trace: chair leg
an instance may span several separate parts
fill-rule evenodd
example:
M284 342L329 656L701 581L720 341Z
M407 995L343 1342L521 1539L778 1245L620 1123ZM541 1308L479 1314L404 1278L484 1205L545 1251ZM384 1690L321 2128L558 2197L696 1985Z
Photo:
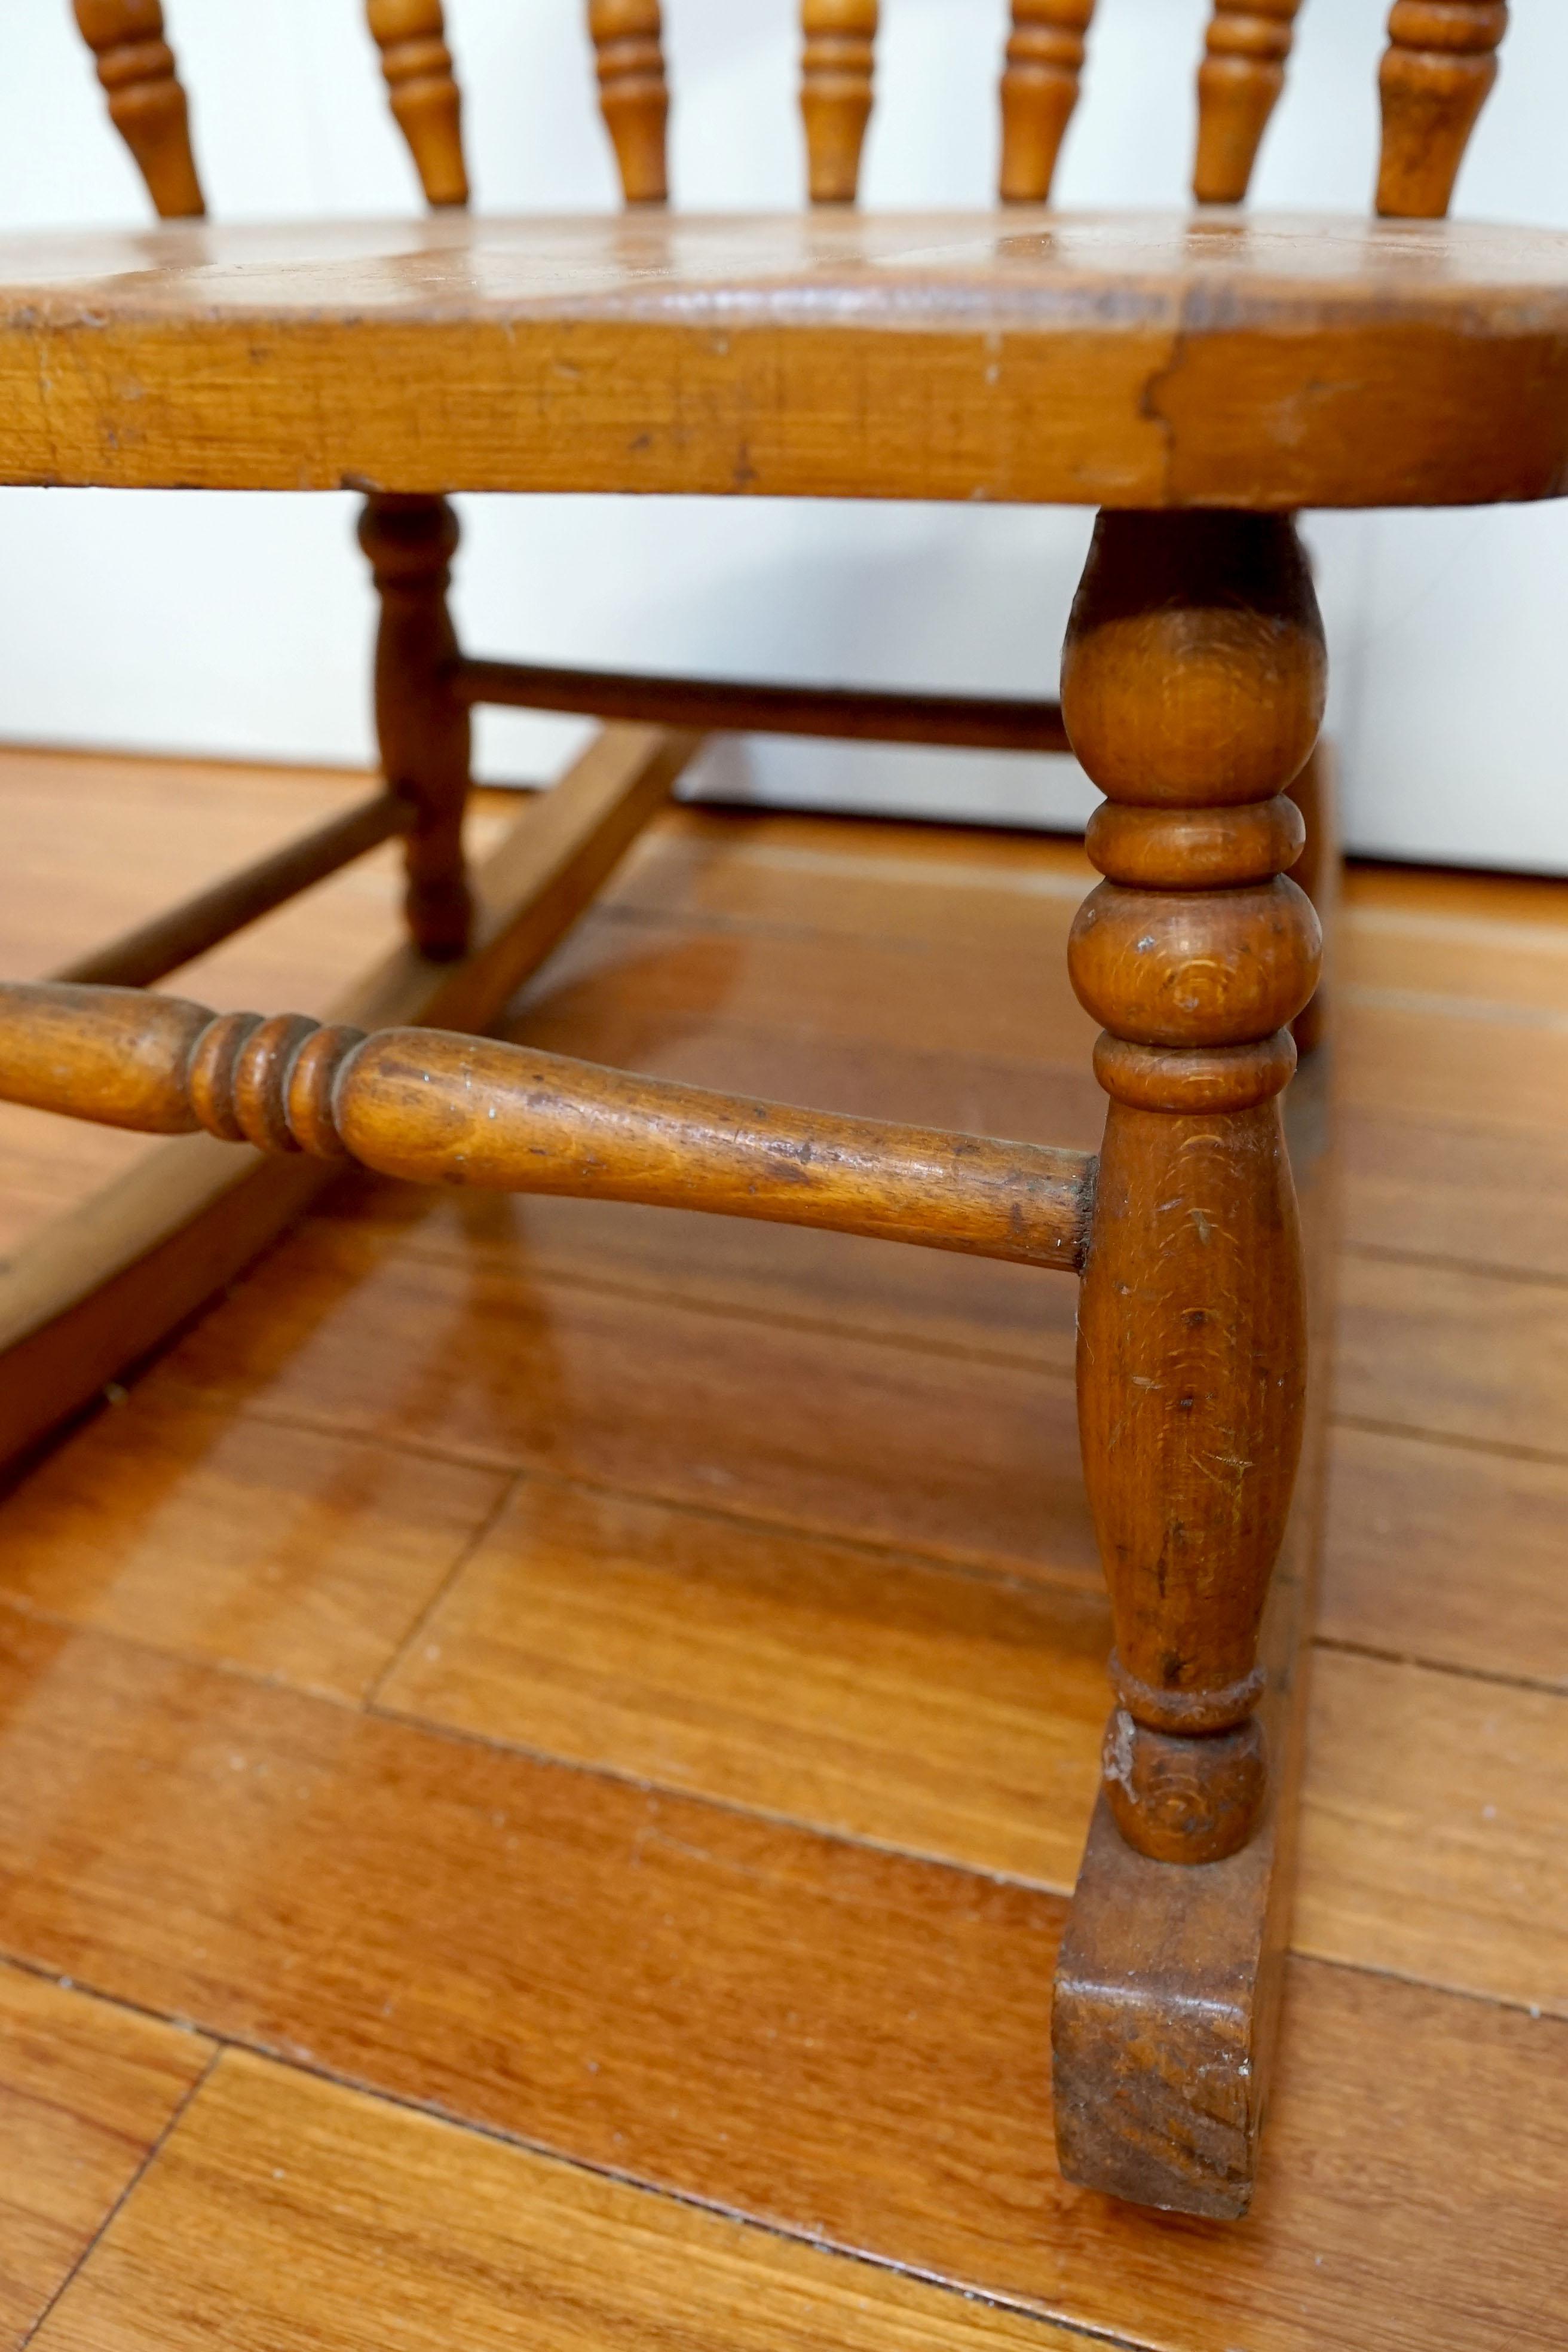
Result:
M1302 813L1306 841L1289 877L1304 892L1318 910L1326 939L1331 936L1342 873L1334 759L1329 745L1321 740L1289 789L1289 796ZM1328 954L1317 991L1291 1026L1299 1054L1305 1055L1318 1050L1327 1035L1332 981L1332 959Z
M463 856L462 824L470 779L470 722L467 706L452 689L458 648L446 600L459 528L450 505L438 497L376 495L367 500L359 527L360 542L371 562L381 604L374 673L375 716L383 768L389 785L411 805L406 844L406 916L412 941L426 956L438 961L458 959L468 950L472 908Z
M1185 1864L1217 1861L1245 1846L1259 1820L1267 1785L1257 1639L1300 1453L1306 1359L1304 1276L1295 1197L1278 1102L1296 1064L1288 1025L1313 992L1321 940L1311 904L1285 876L1302 848L1303 821L1284 792L1310 753L1321 718L1326 656L1310 576L1289 518L1201 512L1102 515L1069 630L1062 687L1067 724L1080 761L1109 798L1090 826L1089 853L1107 877L1080 911L1069 952L1077 993L1104 1026L1095 1068L1110 1098L1079 1317L1079 1389L1086 1477L1113 1606L1115 1700L1104 1755L1104 1792L1121 1835L1142 1855Z

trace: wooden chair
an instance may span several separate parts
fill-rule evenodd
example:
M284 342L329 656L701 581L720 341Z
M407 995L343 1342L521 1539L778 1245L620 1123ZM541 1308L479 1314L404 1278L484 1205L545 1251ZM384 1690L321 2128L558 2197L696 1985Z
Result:
M630 211L624 219L470 220L453 74L437 0L369 0L393 100L433 212L426 222L224 231L205 226L184 107L156 0L76 0L110 105L168 226L161 234L10 240L0 256L0 483L365 489L363 537L382 601L375 692L386 788L359 812L46 983L0 989L0 1096L181 1139L14 1265L0 1286L0 1454L13 1460L227 1277L347 1159L406 1178L591 1194L825 1225L1078 1274L1082 1450L1116 1627L1103 1785L1057 1977L1054 2035L1058 2142L1069 2177L1132 2199L1211 2215L1244 2212L1254 2177L1283 1949L1319 1474L1307 1377L1308 1328L1322 1315L1322 1056L1290 1096L1310 1247L1306 1257L1279 1112L1320 964L1320 919L1288 873L1333 863L1289 794L1310 768L1325 697L1324 638L1293 518L1299 508L1478 503L1558 495L1568 483L1568 237L1442 225L1507 20L1498 0L1395 0L1389 28L1377 222L1283 223L1236 212L1283 79L1298 0L1217 0L1200 75L1195 211L1118 222L1042 211L1078 89L1093 0L1016 0L1002 84L1004 215L902 221L852 210L871 99L877 0L805 0L804 93L813 214L666 224L666 89L658 0L592 0L601 97ZM1088 837L1102 875L1072 933L1073 984L1103 1029L1094 1059L1110 1107L1099 1157L738 1102L450 1033L483 1027L580 911L701 739L722 728L1075 751L1106 797ZM464 655L444 603L457 534L446 492L570 490L1069 502L1101 509L1064 652L1061 704L834 694L547 670ZM407 836L411 943L329 1023L226 1015L142 990L265 908L395 830ZM470 707L484 700L593 713L614 723L478 876L461 864Z

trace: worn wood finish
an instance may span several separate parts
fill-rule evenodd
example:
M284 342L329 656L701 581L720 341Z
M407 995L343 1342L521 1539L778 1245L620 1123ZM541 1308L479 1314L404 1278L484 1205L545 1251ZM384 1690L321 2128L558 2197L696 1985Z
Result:
M1117 1640L1105 1794L1123 1834L1143 1853L1161 1861L1218 1862L1246 1843L1262 1812L1265 1778L1255 1645L1298 1461L1304 1391L1305 1306L1297 1217L1278 1106L1297 1058L1286 1029L1315 987L1321 932L1309 900L1282 876L1301 847L1298 812L1274 803L1313 749L1327 679L1321 625L1295 528L1285 519L1101 517L1068 635L1063 708L1077 755L1110 802L1091 822L1087 846L1107 878L1078 914L1068 953L1074 989L1107 1030L1096 1050L1096 1072L1111 1097L1080 1305L1079 1381L1086 1476L1110 1584Z
M191 961L334 873L404 828L408 817L405 804L395 794L382 793L100 949L75 959L56 972L58 982L145 987Z
M510 2134L600 2168L1131 2342L1304 2352L1343 2339L1375 2352L1473 2352L1479 2337L1555 2352L1565 2280L1557 2214L1568 2149L1558 2084L1563 2025L1352 1969L1293 1963L1270 2183L1247 2229L1162 2221L1064 2186L1047 2156L1041 2074L1017 2058L1045 2033L1049 1966L1062 1907L1056 1898L353 1712L244 1678L1 1615L0 1934L9 1948L310 2067Z
M217 2328L231 2344L265 2341L278 2352L360 2352L369 2315L388 2308L387 2243L396 2243L397 2327L408 2345L484 2345L491 2352L576 2352L587 2346L676 2340L689 2352L773 2352L783 2332L797 2352L1094 2352L1091 2339L1027 2315L975 2305L942 2289L563 2165L238 2053L226 2055L131 2210L118 2221L37 2340L38 2352L81 2352L111 2340L119 2352L195 2352Z
M1300 0L1215 0L1199 78L1199 131L1193 188L1199 204L1236 205L1246 198L1262 137L1285 85L1286 66Z
M1063 138L1077 105L1086 51L1086 37L1096 0L1014 0L1000 92L1003 138L999 194L1004 204L1043 205L1048 200Z
M864 142L873 107L875 47L879 15L879 0L802 0L803 47L801 107L806 139L810 201L816 205L851 205L857 201Z
M417 222L171 230L152 265L144 238L110 233L0 242L0 480L124 486L695 492L1258 509L1481 502L1556 495L1568 475L1568 233L1241 215L1011 215L1005 238L973 215L899 217L829 208L791 217L475 220L453 212Z
M888 1126L727 1097L435 1029L365 1031L291 1015L223 1014L174 997L58 983L0 982L0 1098L153 1134L208 1133L262 1151L343 1160L412 1181L581 1195L800 1223L1076 1272L1081 1260L1095 1167L1089 1154Z
M659 0L589 0L588 21L595 52L601 110L615 151L624 200L631 206L658 206L667 203L668 191L667 147L669 101L662 47L662 19Z
M1389 44L1379 72L1384 132L1375 204L1381 215L1397 218L1436 219L1446 215L1469 138L1498 75L1497 49L1508 27L1507 0L1395 0L1389 17Z
M331 1176L332 1164L295 1157L271 1162L247 1158L205 1137L184 1139L137 1165L104 1192L45 1232L0 1268L0 1462L11 1463L176 1328L273 1239ZM482 1028L558 941L669 793L697 739L627 728L606 730L556 788L529 805L479 877L479 915L472 953L459 965L434 968L411 950L397 951L336 1008L336 1018L364 1028L423 1019Z
M447 599L459 529L452 508L443 499L378 497L367 500L359 523L360 542L370 561L380 605L374 673L374 707L382 767L390 790L408 806L406 921L416 950L437 961L461 957L468 942L473 908L464 865L462 825L470 782L471 744L468 705L453 688L458 646Z
M1303 1467L1259 1633L1259 1722L1269 1769L1262 1812L1247 1844L1227 1858L1177 1869L1132 1850L1103 1790L1092 1820L1058 1968L1051 2026L1058 2155L1066 2177L1099 2190L1185 2212L1235 2220L1252 2208L1270 2098L1294 1877L1298 1812L1305 1756L1308 1672L1321 1546L1336 1214L1331 1073L1327 1050L1307 1066L1287 1098L1291 1154L1308 1234L1309 1332L1312 1367Z
M195 2089L214 2053L211 2044L196 2035L5 1967L0 1967L0 2341L17 2347L33 2341L33 2331Z
M426 202L435 207L461 206L468 202L468 187L461 137L460 96L447 40L441 0L366 0L366 18L381 54L393 114L409 146Z
M161 218L180 219L202 216L205 205L191 144L187 100L178 77L174 53L167 41L160 0L75 0L75 20L96 58L100 80L108 95L110 118L130 149Z
M737 731L1006 751L1064 751L1068 748L1058 705L1044 700L795 687L586 670L465 657L457 668L456 689L467 702L584 714L603 719L717 732Z

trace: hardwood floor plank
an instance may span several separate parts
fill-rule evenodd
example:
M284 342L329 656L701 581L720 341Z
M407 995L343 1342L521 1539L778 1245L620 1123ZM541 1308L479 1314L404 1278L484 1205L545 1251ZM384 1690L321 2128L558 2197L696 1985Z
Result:
M692 2352L1092 2352L1091 2339L579 2170L240 2053L228 2053L37 2338L37 2352L194 2352L219 2341L233 2352L364 2352L395 2337L399 2347L485 2347L485 2352L588 2352L590 2347L668 2344Z
M371 1441L290 1429L195 1402L139 1393L83 1426L0 1504L0 1598L76 1623L103 1627L184 1654L234 1664L352 1700L366 1694L500 1501L506 1483L500 1475L400 1454Z
M633 2178L1169 2352L1303 2352L1346 2341L1367 2352L1473 2352L1479 2342L1556 2349L1568 2284L1568 2251L1558 2225L1568 2140L1558 2081L1568 2042L1562 2022L1320 1963L1294 1967L1271 2147L1254 2218L1242 2229L1161 2218L1064 2188L1051 2163L1045 2019L1059 1899L374 1719L267 1685L20 1620L1 1626L0 1937L10 1949L248 2043Z
M1568 1459L1568 1288L1458 1268L1434 1266L1349 1252L1340 1266L1340 1312L1335 1366L1335 1410L1341 1417L1386 1423L1467 1442L1535 1449Z
M1564 1530L1568 1528L1568 1466L1373 1431L1341 1429L1332 1433L1323 1588L1318 1621L1321 1637L1458 1670L1568 1687L1568 1593L1563 1578Z
M645 1019L689 1027L714 1018L835 1041L964 1054L1079 1069L1087 1066L1099 1027L1078 1003L1066 974L1067 922L1037 926L1026 943L1005 938L969 950L964 989L953 988L954 946L943 936L879 939L804 926L795 930L699 924L671 917L629 920L625 910L591 914L520 1002L513 1019L527 1024L545 1014L557 1028L594 1019L597 1006L630 998Z
M522 1481L499 1521L381 1690L381 1706L530 1749L1070 1893L1099 1781L1109 1617L1100 1594L1023 1589L658 1506L530 1479Z
M1568 1121L1568 1025L1505 1017L1469 1018L1458 1009L1447 1013L1422 997L1373 999L1369 991L1358 1000L1342 1001L1336 1046L1342 1102L1349 1114L1373 1113L1468 1130L1482 1129L1504 1135L1562 1135Z
M1079 1475L1073 1389L1060 1375L809 1328L531 1280L525 1267L459 1266L399 1250L384 1236L319 1225L283 1247L146 1376L144 1393L223 1395L258 1412L442 1450L481 1465L543 1469L574 1478L816 1531L1098 1584L1100 1571Z
M1457 1264L1501 1272L1528 1272L1568 1283L1568 1132L1505 1134L1389 1118L1364 1112L1343 1122L1344 1238L1350 1244L1393 1253L1449 1259Z
M1554 919L1522 920L1517 911L1502 918L1487 910L1480 892L1462 914L1450 905L1395 906L1356 899L1347 910L1341 936L1341 978L1352 988L1418 993L1447 1003L1472 1002L1568 1017L1568 890L1559 889Z
M25 2343L206 2068L213 2046L196 2034L148 2019L10 1967L0 1966L0 2346L16 2348Z
M1568 1699L1400 1664L1331 1654L1317 1661L1294 1941L1301 1950L1568 2016L1568 1886L1561 1866L1568 1824Z

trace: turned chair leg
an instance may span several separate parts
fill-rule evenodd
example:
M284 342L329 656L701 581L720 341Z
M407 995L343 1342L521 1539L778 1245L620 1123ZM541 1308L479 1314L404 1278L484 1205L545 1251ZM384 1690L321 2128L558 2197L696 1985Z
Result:
M1288 1025L1312 996L1321 951L1311 904L1286 876L1302 851L1305 825L1287 790L1311 753L1321 719L1327 661L1310 577L1289 518L1201 512L1102 514L1069 627L1063 675L1064 716L1078 758L1109 799L1089 825L1089 851L1106 879L1085 902L1071 936L1070 970L1079 998L1103 1024L1095 1069L1110 1099L1080 1303L1078 1390L1087 1483L1111 1599L1116 1646L1103 1784L1116 1823L1131 1847L1159 1861L1217 1861L1246 1844L1262 1813L1267 1768L1257 1707L1258 1626L1290 1499L1302 1433L1306 1346L1303 1263L1278 1101L1297 1059Z
M458 649L446 599L458 534L458 520L447 500L437 497L377 495L367 499L359 525L360 542L370 560L381 604L374 674L375 717L383 767L389 786L410 804L406 839L406 917L412 940L425 955L439 961L459 958L468 948L472 905L464 864L462 831L471 766L470 714L453 685Z

